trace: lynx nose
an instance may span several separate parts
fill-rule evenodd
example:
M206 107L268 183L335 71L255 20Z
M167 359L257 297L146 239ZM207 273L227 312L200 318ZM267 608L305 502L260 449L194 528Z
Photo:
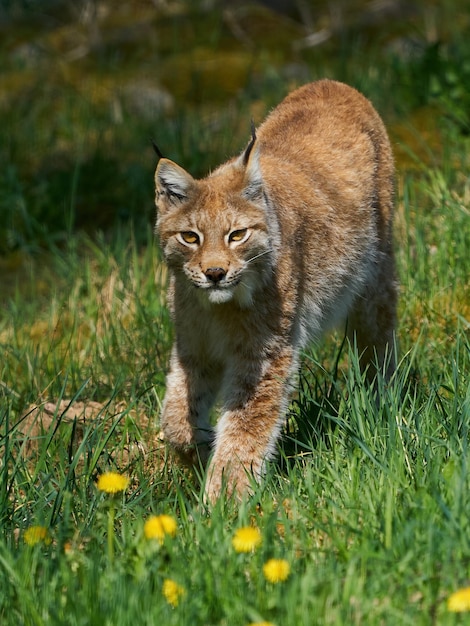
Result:
M226 273L226 272L223 268L219 267L209 267L204 273L207 278L215 284L219 282L225 277Z

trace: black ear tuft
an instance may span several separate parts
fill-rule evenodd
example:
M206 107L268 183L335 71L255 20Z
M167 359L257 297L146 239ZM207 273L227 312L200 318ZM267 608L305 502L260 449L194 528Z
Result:
M256 132L255 125L253 119L251 121L251 133L252 137L251 140L246 149L243 158L243 163L245 166L248 162L249 157L253 148L254 144L256 140Z
M252 139L253 144L256 139L256 131L255 124L253 118L251 120L251 126L250 124Z
M151 138L151 142L154 149L159 159L165 158L163 156L163 155L155 141L152 139Z

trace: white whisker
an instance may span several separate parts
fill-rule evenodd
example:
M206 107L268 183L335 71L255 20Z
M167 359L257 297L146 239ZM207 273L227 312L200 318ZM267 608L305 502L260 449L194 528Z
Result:
M272 249L268 249L258 254L253 257L246 260L246 262L247 264L263 256L272 252Z

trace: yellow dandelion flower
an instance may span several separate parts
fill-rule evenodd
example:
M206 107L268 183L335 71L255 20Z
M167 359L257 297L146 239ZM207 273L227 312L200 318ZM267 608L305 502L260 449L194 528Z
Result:
M263 568L263 572L265 577L268 582L274 583L284 582L288 577L290 573L290 565L287 560L281 559L270 559L264 564Z
M248 626L276 626L271 622L264 621L260 622L254 622L249 624Z
M177 524L175 519L168 515L162 514L164 515L152 516L148 518L144 525L144 534L147 539L156 539L162 544L166 535L173 537L176 535L177 529Z
M47 528L41 526L35 525L37 526L32 526L26 529L24 533L24 540L28 545L32 546L38 543L43 542L47 545L51 543L51 539L48 532Z
M254 527L248 526L239 528L236 530L232 540L232 545L236 552L243 553L253 552L261 543L262 539L260 531Z
M174 607L178 605L181 598L185 593L185 589L180 585L174 581L170 579L165 579L163 583L162 592L167 602Z
M99 476L97 483L97 487L99 490L109 494L115 494L119 492L124 491L127 487L129 483L129 479L125 476L114 472L105 472Z
M447 601L447 607L449 611L454 612L463 612L470 611L470 587L466 587L458 590L450 595Z

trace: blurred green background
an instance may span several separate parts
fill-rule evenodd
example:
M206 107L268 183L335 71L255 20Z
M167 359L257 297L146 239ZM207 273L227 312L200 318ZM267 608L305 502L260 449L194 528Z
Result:
M83 229L94 236L98 230L108 234L133 225L137 239L146 240L153 221L153 171L157 160L150 145L153 137L163 152L199 177L242 148L248 138L251 117L259 125L267 111L298 85L327 75L356 86L372 99L390 129L401 174L421 159L438 158L442 147L439 135L440 124L451 121L458 132L467 133L470 127L470 47L466 40L470 20L469 1L331 0L267 0L260 2L201 0L1 0L0 8L0 271L4 287L27 255L69 242L72 234Z

